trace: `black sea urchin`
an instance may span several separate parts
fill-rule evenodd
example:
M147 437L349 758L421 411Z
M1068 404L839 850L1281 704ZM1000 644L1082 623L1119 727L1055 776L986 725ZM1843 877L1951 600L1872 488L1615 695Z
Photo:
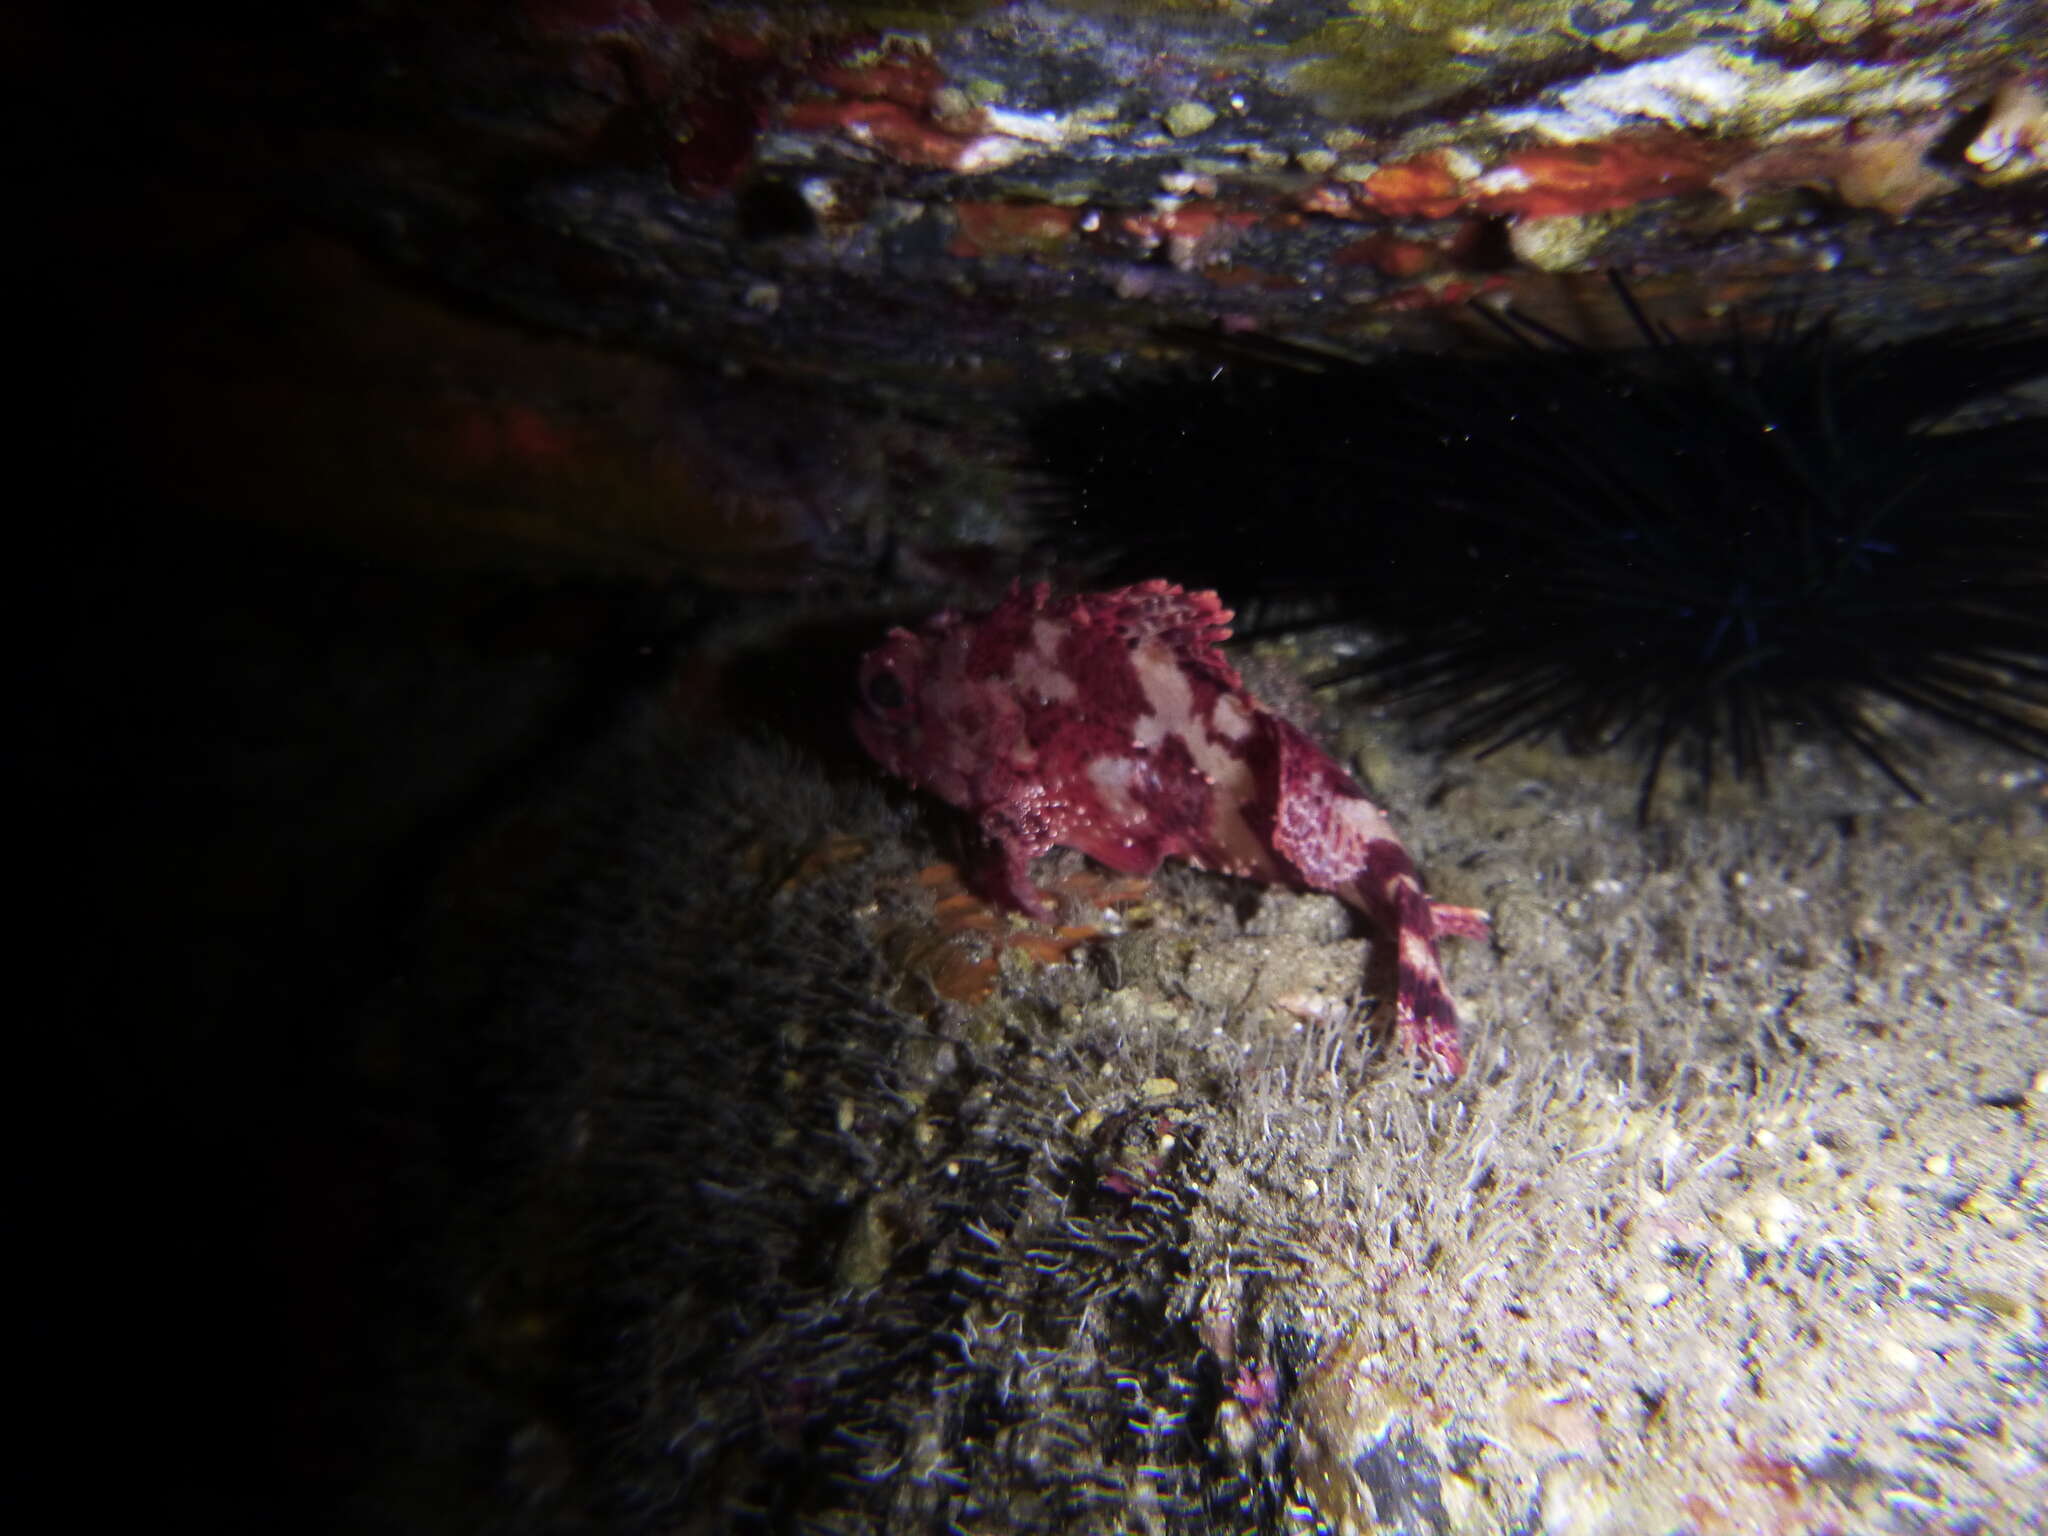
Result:
M1873 704L1888 698L2039 758L2048 758L2048 417L1971 410L2048 370L2048 326L2037 321L1865 346L1842 339L1828 320L1783 319L1763 333L1681 343L1616 285L1645 345L1623 353L1590 350L1512 313L1498 322L1517 345L1494 359L1399 358L1373 364L1262 342L1204 378L1053 413L1040 440L1080 501L1079 533L1117 569L1216 584L1234 600L1370 624L1388 643L1324 682L1356 677L1444 727L1449 744L1483 750L1551 734L1578 748L1631 748L1642 756L1641 814L1672 755L1691 762L1705 787L1723 762L1739 777L1765 778L1776 727L1812 728L1844 739L1910 793L1899 742Z

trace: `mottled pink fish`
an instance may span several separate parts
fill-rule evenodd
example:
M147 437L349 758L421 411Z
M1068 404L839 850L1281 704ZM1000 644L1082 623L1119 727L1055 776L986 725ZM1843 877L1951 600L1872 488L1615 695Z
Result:
M997 858L988 872L995 894L1036 917L1048 912L1029 875L1029 861L1057 845L1074 847L1122 874L1149 874L1167 857L1183 857L1201 868L1335 894L1361 912L1393 949L1396 1034L1404 1047L1449 1077L1463 1071L1458 1022L1436 951L1439 937L1484 938L1489 928L1484 912L1430 901L1388 817L1311 738L1253 698L1220 650L1232 615L1214 594L1154 581L1111 591L1054 598L1045 584L1015 591L983 618L941 612L916 632L898 628L862 661L856 733L889 771L977 816Z

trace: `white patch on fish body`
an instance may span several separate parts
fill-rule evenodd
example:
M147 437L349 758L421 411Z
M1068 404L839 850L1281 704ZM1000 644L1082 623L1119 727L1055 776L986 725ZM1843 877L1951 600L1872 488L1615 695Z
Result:
M1057 656L1061 633L1060 627L1041 618L1032 624L1033 647L1028 650L1019 647L1012 662L1011 680L1020 692L1028 692L1040 704L1071 702L1078 697L1078 686L1058 665Z
M1353 794L1338 798L1330 807L1331 814L1342 821L1349 836L1360 840L1360 847L1375 841L1382 841L1401 846L1401 841L1385 811L1364 796Z
M1132 652L1130 663L1151 709L1135 723L1134 736L1140 748L1155 750L1170 736L1179 738L1211 788L1211 838L1223 854L1222 872L1271 878L1274 865L1269 851L1244 819L1243 808L1256 791L1251 771L1240 752L1220 741L1194 713L1193 691L1181 662L1169 648L1157 640L1149 640Z
M1226 693L1219 696L1211 712L1211 723L1220 734L1230 741L1242 741L1252 729L1252 717L1235 695Z
M1430 939L1415 929L1403 927L1400 932L1399 946L1401 963L1418 974L1429 977L1439 976L1439 963Z
M1143 819L1145 813L1133 795L1135 783L1143 771L1143 766L1136 758L1101 756L1089 763L1085 774L1098 795L1103 806L1114 816L1124 823L1135 823Z

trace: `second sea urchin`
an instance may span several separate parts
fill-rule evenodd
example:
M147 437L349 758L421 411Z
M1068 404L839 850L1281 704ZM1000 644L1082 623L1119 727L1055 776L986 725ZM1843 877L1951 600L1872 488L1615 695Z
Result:
M1578 748L1633 750L1641 759L1640 813L1674 757L1709 784L1719 770L1763 780L1782 728L1833 734L1912 793L1888 700L2039 758L2048 757L2048 417L1985 408L2048 369L2048 324L1950 331L1876 346L1846 340L1828 319L1783 318L1764 331L1682 342L1615 284L1644 345L1621 353L1590 350L1511 312L1498 321L1516 345L1491 359L1404 358L1371 363L1262 344L1201 384L1164 387L1049 418L1042 437L1114 567L1218 584L1231 599L1368 624L1387 643L1326 680L1357 678L1442 727L1449 744L1482 750L1553 735Z

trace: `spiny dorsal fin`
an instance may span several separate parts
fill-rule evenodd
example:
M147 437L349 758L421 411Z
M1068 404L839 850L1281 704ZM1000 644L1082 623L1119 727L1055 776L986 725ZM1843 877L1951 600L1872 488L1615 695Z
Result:
M1153 638L1162 641L1186 666L1210 673L1229 689L1241 688L1241 679L1221 653L1220 646L1230 638L1232 613L1214 591L1190 591L1160 578L1130 586L1072 598L1074 620L1112 628L1133 645Z

